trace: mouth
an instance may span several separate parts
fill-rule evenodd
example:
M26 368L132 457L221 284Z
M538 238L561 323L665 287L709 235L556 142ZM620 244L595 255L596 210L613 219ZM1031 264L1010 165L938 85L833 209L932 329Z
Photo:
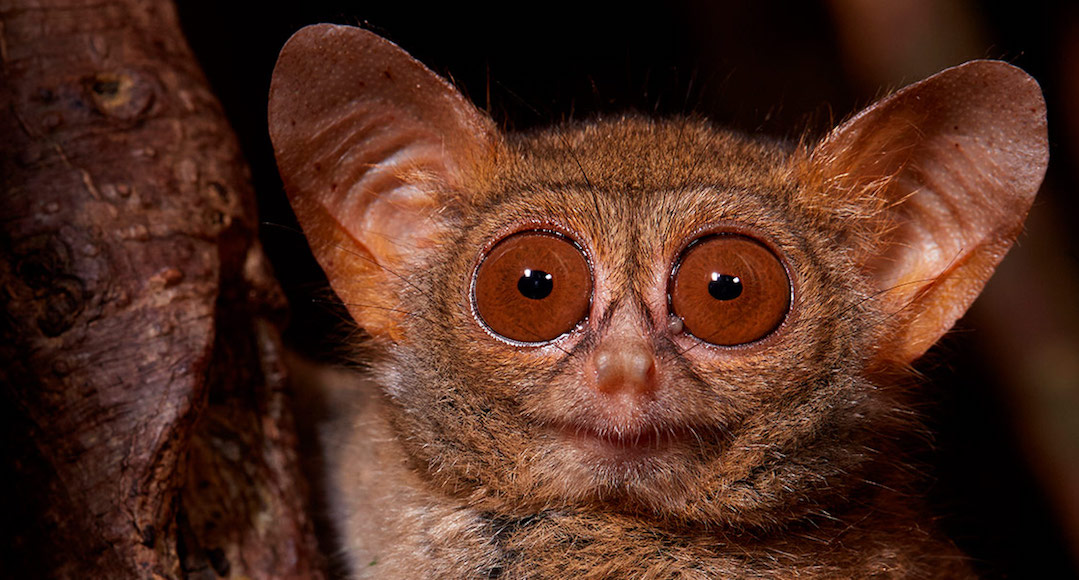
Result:
M705 446L707 442L707 431L689 426L643 425L628 427L599 427L588 425L568 424L557 427L558 435L573 447L592 454L613 459L627 460L635 458L667 453L680 449Z

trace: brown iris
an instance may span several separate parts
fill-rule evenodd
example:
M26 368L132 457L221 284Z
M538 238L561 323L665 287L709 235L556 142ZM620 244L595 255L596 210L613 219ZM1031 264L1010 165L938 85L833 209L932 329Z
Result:
M592 291L591 270L579 247L563 236L547 232L532 231L512 235L493 247L477 269L474 287L475 308L479 316L490 330L508 339L524 342L542 342L554 339L572 330L588 313Z
M673 313L681 317L686 332L710 344L730 346L756 341L771 333L782 323L790 307L791 285L784 266L771 250L755 240L740 235L715 235L700 239L686 249L674 271L670 288L670 305Z

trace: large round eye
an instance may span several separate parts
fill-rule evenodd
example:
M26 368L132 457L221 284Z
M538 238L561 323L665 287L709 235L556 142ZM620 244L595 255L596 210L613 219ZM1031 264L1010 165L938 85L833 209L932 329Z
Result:
M757 241L738 235L715 235L698 240L685 251L673 274L670 289L670 305L673 313L681 317L686 331L699 339L712 344L727 346L739 345L761 339L779 326L790 308L791 285L784 266L769 249Z
M524 232L506 238L493 247L477 269L474 286L474 303L478 315L491 330L508 339L524 342L541 342L554 339L572 330L588 313L592 292L590 268L580 249L565 237L546 232Z

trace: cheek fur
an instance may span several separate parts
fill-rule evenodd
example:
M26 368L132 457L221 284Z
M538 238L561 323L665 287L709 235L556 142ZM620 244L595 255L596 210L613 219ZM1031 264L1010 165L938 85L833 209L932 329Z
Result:
M859 309L838 300L798 301L792 310L792 320L772 342L757 348L726 349L683 344L685 337L675 337L669 348L656 348L663 370L661 393L650 417L693 425L693 438L633 464L602 460L567 443L551 425L595 412L596 399L585 391L586 360L593 326L542 347L517 347L489 334L474 318L467 284L442 288L409 326L409 340L431 345L431 353L422 357L403 349L382 367L386 390L396 402L396 422L412 455L433 479L482 503L516 511L547 504L588 505L597 502L629 502L664 518L765 525L776 510L789 512L802 496L829 486L830 474L856 470L864 455L856 449L862 443L846 417L866 415L863 405L867 386L821 369L857 369L863 365L857 355ZM819 296L849 273L842 268L823 274L805 257L796 276L805 293ZM662 263L647 270L655 295L645 298L651 312L666 312L660 305L666 268ZM426 271L430 279L452 276L454 271L470 270L472 258L460 252L455 263ZM613 285L598 281L595 308L600 308ZM597 279L602 278L605 266L596 265Z

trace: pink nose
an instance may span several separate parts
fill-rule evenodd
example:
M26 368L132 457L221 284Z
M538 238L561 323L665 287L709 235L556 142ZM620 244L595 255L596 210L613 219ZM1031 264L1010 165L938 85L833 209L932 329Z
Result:
M609 395L624 394L641 396L650 394L655 388L656 365L654 356L648 345L639 340L618 341L609 337L593 352L593 363L595 371L595 386L599 391Z

